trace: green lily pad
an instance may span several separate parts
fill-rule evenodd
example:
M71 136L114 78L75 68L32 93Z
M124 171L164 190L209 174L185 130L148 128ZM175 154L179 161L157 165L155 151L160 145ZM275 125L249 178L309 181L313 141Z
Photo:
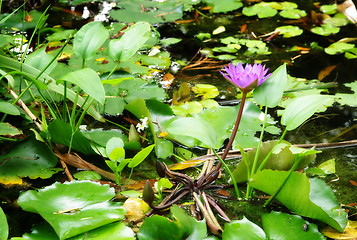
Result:
M302 34L303 32L303 30L296 26L288 25L284 26L282 26L275 29L275 31L279 31L279 35L283 35L284 38L288 38L298 36Z
M195 101L191 102L186 102L179 105L173 105L171 106L172 110L175 114L176 115L185 116L194 114L199 113L203 110L203 106L199 102Z
M334 42L336 43L332 43L331 45L324 49L324 50L327 54L334 55L338 53L342 53L349 50L353 49L355 46L354 44L342 42Z
M28 138L28 139L16 144L9 152L0 156L0 182L4 184L22 184L22 177L28 177L32 179L39 178L48 178L60 170L54 168L57 162L57 157L53 153L48 147L47 145L32 138Z
M66 182L62 184L57 182L52 185L40 190L31 190L21 194L18 201L23 210L40 214L53 228L58 236L61 240L69 238L119 220L124 218L125 210L121 207L122 203L109 202L109 200L115 196L115 190L107 185L103 185L88 181L73 181L71 182Z
M79 180L100 180L101 178L101 176L97 173L93 171L81 171L79 172L78 172L74 174L73 173L73 177Z
M234 220L229 223L226 223L222 237L222 240L244 240L248 239L257 240L265 240L266 236L263 230L258 226L250 221L244 216L243 215L243 219L239 220Z
M342 209L340 207L330 187L329 187L321 180L316 178L308 179L304 173L293 172L290 176L286 183L275 198L279 201L293 212L302 216L319 220L327 224L341 232L343 231L347 223L347 213ZM271 195L275 193L286 177L288 173L287 171L277 171L266 169L255 174L251 182L252 187Z
M242 13L247 16L251 16L258 15L259 18L266 18L275 16L278 12L275 8L272 7L270 3L265 2L261 2L259 3L252 5L254 6L244 7Z
M115 10L110 12L110 16L115 19L122 22L134 22L143 21L152 23L170 22L182 18L183 14L182 8L182 4L178 3L172 1L168 2L147 1L143 0L125 0L118 3L119 10Z
M285 213L272 211L271 213L262 215L262 221L263 227L268 238L269 239L301 239L318 240L322 240L326 239L323 234L318 231L318 227L314 224L308 222L301 217L297 215L293 215Z
M285 18L292 19L298 19L302 17L305 17L307 15L305 11L304 10L296 9L286 9L279 12L279 15Z
M338 33L340 30L340 28L338 27L333 26L330 24L323 24L319 27L315 27L311 29L311 33L312 32L319 35L325 36L329 36L329 35Z
M139 240L164 240L168 239L177 240L185 239L189 240L204 239L207 233L207 229L205 221L198 221L192 217L187 215L185 212L176 205L171 207L172 216L178 221L171 221L167 218L161 216L155 215L149 218L147 218L141 227L137 235Z
M99 240L103 239L110 240L134 240L135 236L132 230L123 223L121 222L114 222L116 223L111 223L95 229L78 235L67 239L72 240L84 240L82 239L91 240ZM33 228L31 233L27 233L23 235L23 239L30 240L40 240L44 239L49 240L60 240L51 226L46 223L44 224L39 224Z
M240 8L244 5L243 4L241 0L222 0L218 1L214 0L202 0L208 5L206 6L212 7L210 11L214 13L225 12L232 11Z

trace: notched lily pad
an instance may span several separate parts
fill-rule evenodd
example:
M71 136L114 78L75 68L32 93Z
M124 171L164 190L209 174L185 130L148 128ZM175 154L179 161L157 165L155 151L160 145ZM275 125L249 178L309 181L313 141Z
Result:
M22 184L22 177L28 177L33 179L38 178L50 178L53 174L57 172L62 169L54 168L57 162L57 157L53 153L47 146L47 145L34 139L35 138L30 138L26 140L15 145L9 152L5 154L0 156L0 183L7 184Z
M57 182L49 186L37 191L33 190L28 191L21 194L18 200L18 204L22 207L23 210L40 214L53 228L60 239L66 239L116 221L124 218L125 210L121 207L121 203L109 202L109 200L115 196L115 190L107 185L103 185L88 181L73 181L71 182L66 182L62 184Z

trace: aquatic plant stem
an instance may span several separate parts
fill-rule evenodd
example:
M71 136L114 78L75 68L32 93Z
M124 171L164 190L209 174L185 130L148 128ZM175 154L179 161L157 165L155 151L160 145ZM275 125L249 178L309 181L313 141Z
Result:
M298 157L288 173L288 174L285 178L282 183L273 195L271 195L271 196L263 205L263 207L265 207L277 196L288 180L292 173L296 168L298 164L300 161L300 157Z
M269 159L273 152L274 147L273 147L264 159L258 168L257 171L261 171L266 163L268 159ZM280 138L276 144L277 145L281 143L281 142L284 138L287 132L287 131L286 127L283 133Z
M262 127L262 131L261 131L259 140L256 151L255 156L253 162L252 168L250 174L250 176L254 175L256 171L256 167L259 156L261 144L262 144L263 137L266 125L267 113L268 107L265 106L264 118ZM251 198L252 193L252 189L249 182L250 179L248 177L248 181L246 193L246 198Z
M247 94L247 92L243 91L242 93L242 97L238 114L236 122L230 139L221 157L222 161L224 161L232 145L238 129L241 119L244 107ZM215 169L218 170L222 166L222 162L220 161L217 165Z
M231 178L236 194L237 198L239 199L241 198L240 195L238 187L234 177L232 173L228 167L225 163L213 148L212 150L213 152L228 173Z

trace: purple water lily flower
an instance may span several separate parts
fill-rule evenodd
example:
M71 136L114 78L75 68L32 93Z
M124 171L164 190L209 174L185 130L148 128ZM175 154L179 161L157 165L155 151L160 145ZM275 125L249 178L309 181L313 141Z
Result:
M240 88L242 92L248 92L252 90L260 85L271 76L272 73L267 74L269 68L265 69L265 66L256 63L252 66L251 64L246 64L244 69L243 64L239 63L235 66L231 63L225 68L226 74L220 71L221 74L228 80L239 88Z

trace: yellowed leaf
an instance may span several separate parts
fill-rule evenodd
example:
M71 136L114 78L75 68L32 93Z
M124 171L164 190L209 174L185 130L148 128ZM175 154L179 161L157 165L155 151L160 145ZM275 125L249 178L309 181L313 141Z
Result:
M321 231L324 235L330 238L335 239L356 240L357 238L357 221L348 221L348 223L343 233L341 233L329 226L325 228Z
M196 166L200 164L206 160L186 160L188 161L183 161L170 166L169 169L172 170L181 170Z
M329 66L320 71L318 75L318 80L320 81L330 74L337 66L338 65L332 65L330 66Z

